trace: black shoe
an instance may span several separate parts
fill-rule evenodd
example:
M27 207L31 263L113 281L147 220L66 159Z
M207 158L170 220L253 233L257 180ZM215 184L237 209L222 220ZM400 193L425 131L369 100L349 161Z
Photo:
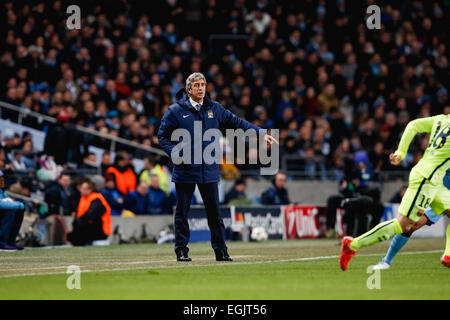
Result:
M228 254L227 249L216 249L215 252L216 257L216 261L233 261L231 257Z
M177 253L177 261L185 262L189 262L192 261L191 257L190 259L187 252L183 251Z

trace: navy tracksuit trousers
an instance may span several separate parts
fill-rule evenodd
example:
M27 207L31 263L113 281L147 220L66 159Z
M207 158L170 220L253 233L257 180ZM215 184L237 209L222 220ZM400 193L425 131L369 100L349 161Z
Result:
M225 227L222 219L220 215L220 210L218 190L218 183L216 182L212 183L197 184L205 206L208 224L211 234L211 244L213 249L226 249L225 238ZM189 241L190 235L188 220L188 214L193 194L194 193L196 184L192 183L175 183L177 202L174 220L175 242L175 252L183 251L188 252L188 248L187 245Z
M5 245L16 246L16 238L20 230L21 225L24 217L24 209L19 211L6 211L0 212L0 245Z

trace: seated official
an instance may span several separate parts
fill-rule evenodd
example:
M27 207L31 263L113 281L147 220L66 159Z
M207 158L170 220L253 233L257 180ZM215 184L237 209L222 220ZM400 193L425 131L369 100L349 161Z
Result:
M21 247L16 245L16 238L18 234L23 220L24 214L24 204L19 201L15 201L8 196L4 192L5 182L4 175L2 171L0 171L0 251L6 251L11 252L24 249Z
M82 183L80 189L81 198L78 205L76 217L73 222L73 228L72 232L68 234L67 239L75 246L80 246L88 244L96 240L104 240L110 235L112 230L111 219L111 208L101 193L95 192L95 187L92 181L89 180Z
M261 203L267 205L286 205L290 203L287 189L285 188L286 180L286 175L280 172L275 175L273 182L273 186L264 191L261 197Z

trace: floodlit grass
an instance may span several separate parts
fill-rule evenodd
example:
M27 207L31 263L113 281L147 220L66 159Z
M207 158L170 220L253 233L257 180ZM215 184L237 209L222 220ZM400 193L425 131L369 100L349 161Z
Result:
M450 269L442 267L439 260L445 245L444 239L412 239L397 258L392 269L381 272L381 289L368 290L366 283L368 278L367 267L376 264L387 249L389 242L362 249L350 263L347 272L340 271L338 260L340 249L338 240L313 240L269 241L262 243L228 243L229 251L235 262L228 263L215 261L213 252L208 243L190 244L192 263L176 262L172 244L163 245L149 244L102 247L27 249L21 252L9 253L0 252L0 299L219 299L411 299L450 299ZM66 271L69 264L81 267L81 290L69 290L66 286L67 277Z

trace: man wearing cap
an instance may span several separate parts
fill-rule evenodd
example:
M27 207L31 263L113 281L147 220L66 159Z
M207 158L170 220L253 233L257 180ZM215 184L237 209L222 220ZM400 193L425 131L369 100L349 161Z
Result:
M20 229L23 220L24 212L24 204L19 201L15 201L8 196L4 192L5 182L4 175L2 171L0 171L0 251L11 252L19 250L23 250L23 247L17 246L16 243L16 238Z
M175 252L177 256L177 261L191 261L188 255L188 245L190 234L188 220L188 214L193 194L196 186L199 188L205 207L206 214L211 235L211 242L217 261L233 261L228 254L224 238L225 228L220 212L218 191L219 173L219 163L208 164L202 159L200 164L193 160L195 149L195 143L191 143L186 147L191 150L191 158L187 163L178 161L175 148L173 158L172 155L173 150L179 143L172 140L172 134L177 129L184 129L195 139L195 127L202 126L202 133L212 129L219 129L219 125L236 129L240 128L245 131L251 129L264 134L264 140L268 143L278 142L263 129L241 119L225 108L217 102L211 100L206 93L206 79L203 74L195 72L186 79L186 89L181 89L176 95L176 103L170 106L163 116L158 133L159 144L171 158L175 165L173 171L172 180L175 184L177 202L174 220L175 238ZM208 144L204 141L201 145L202 154Z

